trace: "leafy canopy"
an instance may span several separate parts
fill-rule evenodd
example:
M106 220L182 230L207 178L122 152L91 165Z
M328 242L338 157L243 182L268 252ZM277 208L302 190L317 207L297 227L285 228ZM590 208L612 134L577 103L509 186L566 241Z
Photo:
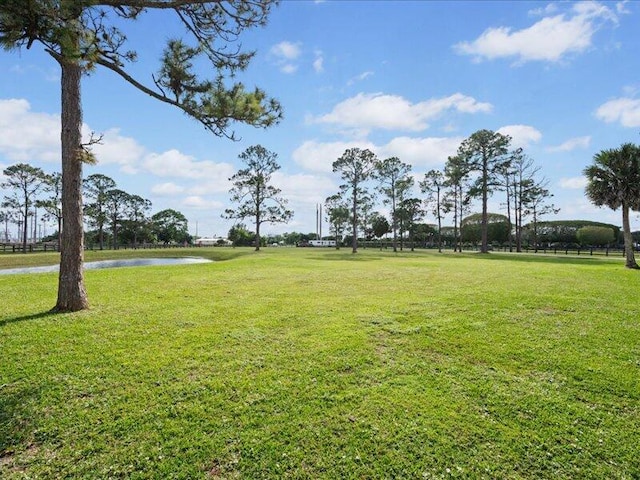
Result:
M293 215L292 211L286 209L287 200L280 196L281 190L270 184L273 173L280 169L277 159L277 154L266 149L259 144L248 148L238 156L247 167L240 170L229 179L233 184L231 191L231 202L239 204L236 209L226 209L224 217L231 219L244 219L248 217L255 217L258 224L288 222Z
M3 0L0 4L0 46L6 49L30 48L36 43L60 63L71 61L80 65L86 73L100 66L109 69L134 86L154 98L177 107L200 122L215 135L236 138L230 128L231 121L239 121L257 127L269 127L281 120L282 112L280 104L258 88L248 91L240 81L228 84L227 79L246 69L255 52L243 52L237 42L239 35L250 27L264 25L274 2L270 0L230 0L223 2L210 0ZM167 42L158 71L145 80L135 78L128 68L138 57L137 51L129 48L127 37L123 29L146 12L155 8L174 13L188 34L189 44L183 39L169 38ZM200 59L208 60L212 77L201 79L194 66Z
M584 173L588 181L586 192L587 197L597 206L606 206L615 210L625 205L634 210L640 210L640 147L630 143L625 143L620 148L604 150L595 155L593 159L593 164L584 169Z

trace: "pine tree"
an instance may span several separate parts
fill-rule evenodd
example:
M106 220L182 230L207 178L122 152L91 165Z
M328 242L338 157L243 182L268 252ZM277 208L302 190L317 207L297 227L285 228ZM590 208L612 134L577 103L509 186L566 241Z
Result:
M82 142L81 76L95 68L103 67L113 72L125 81L153 98L178 108L199 122L214 135L234 139L231 123L240 122L259 127L269 127L281 120L280 104L257 88L249 92L239 81L228 86L227 79L248 66L254 53L243 52L236 42L242 32L252 27L264 25L274 2L270 0L56 0L1 0L0 5L0 46L9 50L41 46L61 67L62 175L63 179L62 212L64 227L62 238L58 296L54 311L75 311L87 308L89 304L84 283L83 268L84 237L83 231L82 184L83 162L95 161L90 149L93 138L86 143ZM121 28L153 9L174 17L183 25L186 40L169 39L158 72L145 81L135 77L127 68L137 57L137 52L127 49L127 37ZM207 60L214 77L203 79L193 70L197 59Z

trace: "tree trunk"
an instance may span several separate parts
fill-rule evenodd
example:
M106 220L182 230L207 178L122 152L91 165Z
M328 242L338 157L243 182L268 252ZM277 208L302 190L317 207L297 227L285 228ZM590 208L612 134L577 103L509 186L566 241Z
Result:
M442 253L442 244L441 225L441 217L442 216L438 215L438 252L441 253Z
M255 243L256 243L255 247L255 251L260 251L260 216L256 214L256 230Z
M57 250L59 253L61 249L62 237L62 217L58 217L57 219L58 227L58 241Z
M625 254L626 261L625 262L625 266L628 268L636 269L640 268L635 260L634 251L633 238L631 233L629 217L629 207L624 202L622 206L623 222L623 231Z
M481 253L488 253L488 213L487 209L488 197L488 169L486 165L487 160L484 158L484 164L482 176L482 212L481 235Z
M392 196L392 219L393 241L393 251L397 253L397 235L396 214L395 195L395 191L393 191Z
M33 230L32 243L34 243L34 245L37 241L37 209L38 208L34 207L33 226Z
M513 226L511 220L511 199L509 179L507 174L506 181L506 191L507 201L506 205L507 207L508 229L509 227L508 238L509 252L513 252L513 230L512 232Z
M62 101L61 113L62 177L62 216L64 220L64 228L62 232L61 253L57 304L53 311L75 311L87 309L89 305L83 275L84 235L83 229L82 184L81 135L82 115L80 99L80 85L82 70L76 60L61 59L60 63L62 71L61 79Z
M458 192L454 192L455 199L454 211L455 209L454 220L454 252L459 251L460 253L462 252L461 245L461 231L462 209L462 205L463 201L462 196L462 186L459 186L459 191L460 195L458 198ZM460 204L458 209L458 199Z
M437 194L437 208L438 230L438 252L442 254L442 246L441 225L441 221L440 200L440 188L438 185Z
M357 183L354 183L353 188L353 202L352 206L353 210L352 229L352 253L357 253Z
M537 225L537 214L535 206L534 205L533 212L533 229L534 249L534 253L538 253L538 246Z
M516 224L516 252L521 253L522 251L522 194L523 196L522 188L522 175L518 180L518 185L514 202L514 212Z
M28 225L28 200L26 197L25 199L24 221L22 228L23 228L22 236L23 234L23 253L27 254L27 247Z

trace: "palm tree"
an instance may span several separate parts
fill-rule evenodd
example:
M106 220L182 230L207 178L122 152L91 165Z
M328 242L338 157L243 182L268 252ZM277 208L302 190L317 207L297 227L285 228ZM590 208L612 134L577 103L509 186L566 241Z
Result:
M601 206L605 205L613 210L622 209L622 216L624 243L626 261L625 267L636 269L640 268L635 260L632 234L630 229L629 216L629 210L640 210L640 147L629 142L616 149L603 150L596 154L593 159L594 164L584 169L584 173L588 180L586 195L595 205Z

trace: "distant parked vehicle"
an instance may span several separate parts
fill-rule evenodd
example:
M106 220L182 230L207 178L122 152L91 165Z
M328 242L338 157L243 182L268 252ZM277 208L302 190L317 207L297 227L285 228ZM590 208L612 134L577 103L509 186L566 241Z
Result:
M335 247L336 245L336 241L334 240L309 240L308 242L308 246L311 247Z

